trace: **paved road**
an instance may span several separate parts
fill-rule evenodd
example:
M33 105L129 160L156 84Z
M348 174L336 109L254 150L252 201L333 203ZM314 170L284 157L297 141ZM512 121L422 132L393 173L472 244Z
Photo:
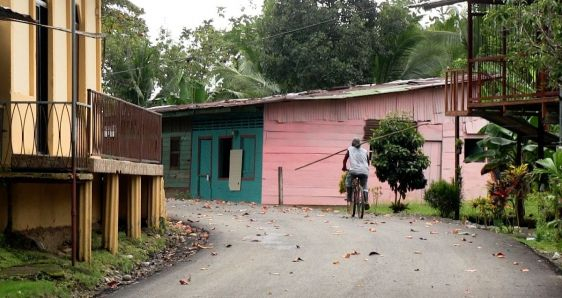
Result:
M378 297L562 297L562 277L530 250L509 237L452 223L440 222L432 218L379 216L367 215L364 220L345 218L342 213L324 210L282 207L263 207L247 204L226 204L214 202L173 201L168 203L169 214L177 219L198 221L199 225L211 231L210 241L214 248L202 250L189 261L179 264L164 272L113 293L117 297ZM190 285L180 285L179 279L191 278ZM500 252L503 258L492 255ZM374 251L381 255L368 255ZM471 235L462 235L465 231Z

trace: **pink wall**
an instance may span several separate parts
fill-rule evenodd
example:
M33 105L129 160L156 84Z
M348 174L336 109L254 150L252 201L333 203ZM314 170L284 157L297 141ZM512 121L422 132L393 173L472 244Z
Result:
M354 137L362 137L366 119L382 119L390 112L399 111L412 115L415 121L431 121L429 125L418 128L427 140L423 150L430 158L433 164L425 172L427 178L431 180L440 178L448 180L454 176L454 118L444 116L443 88L435 87L404 92L350 99L327 100L275 103L265 105L264 116L264 140L262 204L278 204L278 167L283 167L283 180L284 204L313 205L343 205L345 196L338 193L338 185L344 152L340 154L295 172L295 168L347 148ZM487 177L480 176L481 163L461 164L463 170L465 198L470 199L485 194L485 184ZM386 184L377 180L372 167L369 179L369 187L381 186L383 191L382 200L393 200L394 195ZM466 136L466 130L473 132L482 121L467 118L462 120L461 137ZM421 199L423 191L408 193L408 199Z

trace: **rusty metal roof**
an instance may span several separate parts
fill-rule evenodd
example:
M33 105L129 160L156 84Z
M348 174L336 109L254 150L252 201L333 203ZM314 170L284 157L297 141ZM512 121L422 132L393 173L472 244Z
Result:
M239 99L233 99L195 104L173 105L153 107L150 110L160 113L191 110L211 109L233 107L257 105L263 105L278 102L321 100L326 100L349 99L382 94L395 93L438 86L442 86L446 83L443 78L431 78L427 79L403 80L380 84L376 84L362 85L350 87L341 87L325 90L314 90L297 93L292 93L281 95L277 95L261 98Z
M0 6L0 20L15 20L33 23L35 23L35 19L34 21L33 18L28 15L23 14L15 12L8 8Z

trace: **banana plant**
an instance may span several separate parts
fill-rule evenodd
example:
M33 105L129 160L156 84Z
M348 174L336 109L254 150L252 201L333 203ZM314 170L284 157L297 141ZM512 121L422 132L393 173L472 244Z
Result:
M541 159L536 162L538 166L533 171L533 176L538 177L541 175L547 175L549 179L549 183L548 186L551 193L557 197L554 213L555 215L555 219L547 224L547 227L557 228L558 232L557 234L558 240L562 237L562 219L559 217L562 210L562 150L558 150L549 158Z

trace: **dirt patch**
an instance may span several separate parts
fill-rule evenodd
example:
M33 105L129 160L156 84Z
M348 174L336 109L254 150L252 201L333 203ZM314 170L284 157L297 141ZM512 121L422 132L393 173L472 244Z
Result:
M151 256L150 260L137 264L133 271L128 274L123 274L115 271L109 272L105 279L103 284L99 286L93 294L96 297L102 297L115 291L120 288L137 282L167 268L171 267L175 264L186 260L190 257L194 255L200 250L210 248L206 246L209 236L208 232L192 225L192 221L184 222L176 220L171 220L171 228L162 237L166 237L166 249ZM157 237L159 235L152 235Z
M71 240L71 227L57 227L55 228L38 228L22 231L18 231L13 234L14 241L11 242L15 247L27 249L36 249L53 253L57 253L65 247L69 245Z

